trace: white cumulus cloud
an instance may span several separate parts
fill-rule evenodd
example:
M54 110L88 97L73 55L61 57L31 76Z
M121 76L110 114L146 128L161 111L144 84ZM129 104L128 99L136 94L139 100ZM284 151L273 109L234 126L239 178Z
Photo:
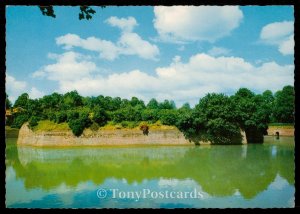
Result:
M111 17L105 21L113 27L117 27L121 29L121 35L119 39L115 42L109 41L94 37L89 37L85 39L81 38L75 34L67 34L56 38L57 45L62 45L65 49L69 50L74 47L78 47L82 48L86 50L98 52L100 58L113 61L121 55L135 55L141 58L146 59L157 60L157 56L159 55L159 50L157 46L143 39L136 33L132 32L133 29L137 24L136 20L132 17L124 18Z
M241 87L246 87L252 90L259 92L269 89L274 92L286 85L293 85L294 77L294 65L280 65L272 61L256 65L250 63L239 57L215 57L204 53L200 53L190 57L187 62L182 62L181 56L175 56L170 65L156 68L152 74L147 73L140 70L135 70L119 73L113 73L107 76L103 76L96 72L91 72L95 69L93 65L88 70L84 70L80 75L80 69L76 68L78 64L82 63L82 59L77 58L70 60L61 60L66 56L63 54L58 56L55 63L50 65L45 66L43 71L49 80L57 81L59 84L58 92L65 93L72 90L76 90L81 94L85 96L96 96L101 94L107 96L118 96L124 98L139 97L147 102L151 98L155 98L161 101L165 99L173 99L179 106L185 102L189 102L193 105L197 103L200 98L211 92L224 93L233 93ZM84 63L92 65L87 57Z
M130 32L132 31L134 27L138 25L136 19L132 17L124 18L118 18L114 16L107 19L106 22L112 26L117 27L124 31L128 31Z
M21 81L17 80L13 76L6 74L6 92L9 96L9 98L13 103L21 93L25 93L26 92L27 84L25 81Z
M217 47L216 46L212 47L209 51L208 49L208 54L212 56L217 56L226 55L230 54L231 50L221 47Z
M174 6L170 7L162 6L153 7L155 17L153 21L156 29L161 39L165 41L205 41L214 42L219 39L229 35L233 30L239 26L243 18L243 14L238 6Z
M43 97L45 94L45 93L39 90L35 87L32 87L29 93L28 93L30 98L33 99L35 99Z
M16 80L16 78L8 74L6 76L6 93L8 94L9 98L10 101L15 102L15 101L20 95L24 93L28 93L30 98L33 99L39 98L45 95L45 93L39 90L35 87L32 87L29 91L29 85L24 81L22 81Z
M87 57L81 54L71 51L64 53L60 55L56 55L52 54L51 58L56 60L56 63L44 66L43 68L33 73L32 77L46 77L50 80L55 80L59 81L64 80L77 80L85 77L89 77L90 76L92 72L96 71L96 66L94 62L89 61Z
M278 51L284 55L289 55L294 54L294 43L295 45L294 38L294 22L290 21L284 21L282 22L277 22L271 23L263 27L260 34L260 38L263 43L270 45L274 45L278 46Z

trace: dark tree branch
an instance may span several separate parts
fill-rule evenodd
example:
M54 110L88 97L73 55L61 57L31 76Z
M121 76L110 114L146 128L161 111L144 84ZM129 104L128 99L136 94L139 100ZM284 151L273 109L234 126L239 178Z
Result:
M89 6L80 6L79 20L85 19L88 20L92 19L93 15L97 12L94 9ZM53 6L39 6L39 8L41 11L43 15L48 16L55 18L56 18L55 12L53 8ZM100 6L101 8L105 8L105 6Z

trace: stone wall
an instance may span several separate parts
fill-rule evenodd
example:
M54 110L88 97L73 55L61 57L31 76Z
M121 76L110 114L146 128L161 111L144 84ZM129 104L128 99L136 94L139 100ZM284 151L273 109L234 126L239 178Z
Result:
M28 123L24 123L20 130L17 142L18 145L39 146L63 146L116 146L139 145L194 145L194 143L186 140L182 132L180 132L177 128L157 130L151 130L150 128L148 135L144 135L141 130L132 129L128 130L124 129L114 130L104 130L92 131L89 129L84 130L83 134L79 137L74 136L71 131L44 131L34 132L28 127ZM245 132L242 132L243 140L243 144L247 143L245 135ZM200 144L210 144L210 142L200 142Z
M163 130L149 130L149 135L143 135L143 132L139 130L100 130L96 131L86 130L83 133L80 137L75 137L71 131L66 131L62 132L58 131L33 132L33 131L29 129L27 123L20 128L17 144L21 145L40 146L108 146L136 145L194 145L194 144L185 139L183 134L177 129Z

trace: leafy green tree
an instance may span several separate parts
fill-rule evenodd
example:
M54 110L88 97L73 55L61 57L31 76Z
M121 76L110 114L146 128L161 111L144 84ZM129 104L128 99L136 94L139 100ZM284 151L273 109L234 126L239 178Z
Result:
M72 117L68 118L68 124L72 131L74 135L78 137L79 136L83 133L84 129L90 127L88 126L92 125L92 121L90 120L89 115L87 112L80 112L80 115L78 112L74 112L74 114L72 114Z
M18 113L14 115L14 119L12 124L11 127L14 128L19 128L17 129L21 128L21 127L24 123L28 121L29 117L27 113Z
M62 100L63 102L63 97L62 95L55 92L50 95L47 95L41 98L40 101L41 108L44 109L57 110L61 108Z
M189 110L191 110L190 104L188 103L184 103L180 109Z
M168 125L175 125L177 122L178 118L178 114L177 110L173 109L164 109L160 110L158 114L159 118L159 120L163 123L161 124Z
M292 86L286 86L281 90L276 92L275 95L274 107L273 112L273 116L275 121L281 123L294 123L295 102L295 96L294 87Z
M66 122L68 117L66 112L62 111L57 113L56 114L55 122L57 123L61 123Z
M8 97L8 96L5 92L6 96L6 100L5 103L6 109L8 109L12 108L12 104Z
M123 109L128 107L131 106L130 101L127 99L122 99L121 102L120 109Z
M241 129L245 131L248 144L249 143L263 143L263 136L268 128L268 124L270 121L270 117L271 111L266 107L268 107L264 97L260 95L256 95L248 89L244 88L240 88L234 96L231 97L234 103L235 103L235 107L233 111L236 115L236 120L241 128Z
M120 109L120 108L122 101L120 97L116 97L111 100L112 110L115 110L113 111Z
M41 115L42 113L42 108L41 110L39 102L37 99L31 100L33 99L28 99L27 104L26 112L27 111L30 117L31 116L43 116Z
M141 119L144 121L148 121L150 123L155 123L158 119L159 121L159 113L158 115L159 110L157 109L144 109L143 111L142 109L141 115Z
M235 122L235 115L232 111L234 104L230 98L222 94L217 94L213 93L207 95L201 99L198 104L193 111L187 111L183 114L179 115L178 122L176 123L178 128L183 132L187 139L196 143L197 145L201 141L209 141L215 144L237 144L241 143L242 139L240 128L237 122Z
M97 106L98 107L95 107L93 116L93 120L100 126L104 126L107 122L109 118L109 117L105 110Z
M70 122L71 121L79 118L79 113L76 111L70 110L72 111L68 111L67 114L67 122Z
M14 108L19 107L24 108L22 109L27 109L27 105L29 100L29 95L26 93L24 93L18 97L14 104Z
M46 116L47 114L47 119L51 120L49 121L54 121L55 123L56 119L56 114L55 113L51 111L47 111Z
M37 116L32 116L29 120L29 126L31 129L38 125L39 119Z
M78 107L83 105L83 101L81 96L80 96L76 90L74 91L73 91L66 93L63 97L63 103L69 108L67 109L71 108Z
M159 104L159 109L175 109L176 107L175 102L174 101L164 100L164 102L160 103Z
M84 126L82 123L83 122L79 119L74 119L76 120L72 120L68 122L68 124L74 135L78 137L79 136L83 133L85 127Z
M145 106L144 101L140 100L136 97L132 97L131 101L130 99L130 104L133 108L134 107L138 105L143 108L145 108Z
M159 104L157 100L153 98L148 102L147 107L149 109L159 109Z
M85 19L88 20L92 19L92 17L96 12L92 7L88 6L79 6L80 10L79 14L78 15L79 20ZM41 11L43 15L48 16L54 18L56 18L56 15L53 6L39 6L39 8ZM99 7L103 8L106 6L101 6Z

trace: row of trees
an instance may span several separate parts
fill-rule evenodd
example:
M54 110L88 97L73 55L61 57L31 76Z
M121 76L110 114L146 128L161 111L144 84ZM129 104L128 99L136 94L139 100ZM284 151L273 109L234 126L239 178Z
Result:
M245 88L241 88L233 96L227 96L223 94L208 94L204 97L200 99L199 103L192 109L188 103L177 109L173 101L166 100L162 102L152 99L146 104L141 100L135 97L130 100L117 97L113 98L108 96L86 97L82 97L74 90L63 95L56 93L51 94L39 99L30 99L27 92L18 97L13 106L7 96L6 109L10 108L15 110L12 117L7 119L7 124L13 127L20 128L22 124L28 121L31 128L36 126L40 120L49 120L59 123L67 122L75 135L80 136L85 128L90 127L96 130L99 126L103 126L109 121L115 123L119 123L125 126L130 122L137 125L140 121L146 121L149 123L154 123L158 121L166 125L175 125L183 132L186 138L197 143L201 140L210 141L217 144L240 143L242 138L241 134L241 130L245 130L248 142L261 142L270 122L290 123L294 123L294 88L291 86L286 86L282 89L274 94L268 90L261 94L256 94Z

